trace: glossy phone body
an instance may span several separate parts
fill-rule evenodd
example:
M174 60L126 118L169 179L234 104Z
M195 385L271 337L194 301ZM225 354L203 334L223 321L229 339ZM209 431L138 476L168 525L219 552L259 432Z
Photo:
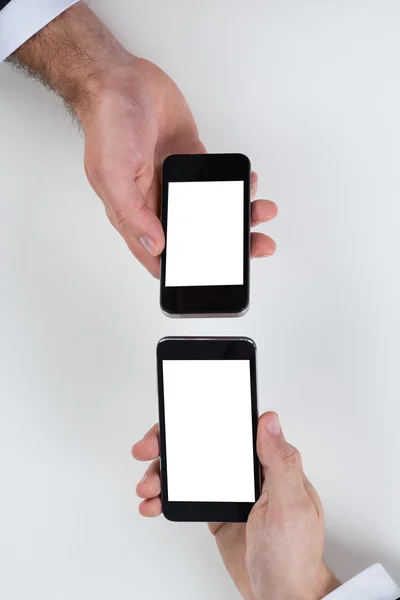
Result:
M161 258L161 278L160 302L163 313L171 317L241 316L247 311L249 304L250 239L250 176L251 168L249 159L241 154L203 154L199 155L171 155L164 161L162 183L162 222L166 238L166 245Z
M161 470L161 493L163 513L168 520L178 521L227 522L246 522L249 514L260 493L260 470L256 450L256 439L258 416L256 374L256 348L254 342L247 338L164 338L158 343L157 352Z

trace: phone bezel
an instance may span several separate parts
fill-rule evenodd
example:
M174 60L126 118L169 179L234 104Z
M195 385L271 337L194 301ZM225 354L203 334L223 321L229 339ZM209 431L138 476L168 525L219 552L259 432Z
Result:
M251 199L250 194L250 182L251 166L248 157L242 154L192 154L190 155L171 155L163 162L162 177L162 197L161 218L166 240L166 245L161 256L160 284L160 302L163 313L168 316L195 316L200 317L208 315L229 316L240 316L247 311L249 304L250 242ZM176 182L205 181L244 181L243 212L244 210L243 229L243 285L165 287L165 283L167 252L168 248L168 194L169 182Z
M256 450L256 442L258 419L256 364L256 347L254 341L248 338L214 338L170 337L161 339L157 347L158 398L159 404L160 450L161 464L161 497L164 516L170 521L209 522L246 522L254 503L224 502L183 502L169 501L168 496L167 456L166 447L163 375L162 360L250 360L250 367L253 443L255 499L259 498L261 489L260 474L260 468Z

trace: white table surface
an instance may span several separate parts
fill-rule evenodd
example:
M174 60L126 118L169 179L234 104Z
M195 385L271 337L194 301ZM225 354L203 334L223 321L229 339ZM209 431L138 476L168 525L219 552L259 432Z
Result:
M220 561L206 527L139 518L134 487L143 469L130 458L130 447L156 419L155 345L163 335L252 335L258 344L261 409L279 410L287 436L303 453L306 470L324 500L327 520L327 558L342 579L379 560L400 580L400 432L400 235L400 4L395 1L206 0L202 3L179 0L97 0L91 4L128 48L158 63L180 84L196 116L208 150L247 152L260 176L260 194L279 202L280 217L264 229L278 241L277 256L252 265L252 305L248 316L238 320L171 321L162 316L158 306L158 284L136 263L105 218L102 207L86 181L82 168L83 140L57 99L4 64L0 66L0 559L0 597L4 600L67 600L238 599L238 595Z

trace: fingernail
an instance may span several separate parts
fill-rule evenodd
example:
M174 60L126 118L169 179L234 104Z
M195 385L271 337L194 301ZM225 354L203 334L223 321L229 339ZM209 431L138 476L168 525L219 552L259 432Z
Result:
M281 432L281 428L279 419L278 415L274 414L276 415L271 416L268 421L266 425L266 428L269 433L274 436L279 436Z
M158 252L158 248L157 244L148 236L146 235L139 238L141 243L146 250L153 256L157 256Z

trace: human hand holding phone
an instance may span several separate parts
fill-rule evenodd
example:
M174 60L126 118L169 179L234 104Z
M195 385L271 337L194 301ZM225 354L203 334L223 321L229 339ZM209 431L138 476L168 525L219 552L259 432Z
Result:
M122 236L133 254L155 277L159 277L160 257L165 241L160 219L160 180L161 166L165 158L172 154L205 153L194 118L182 93L168 75L154 64L130 54L105 26L97 15L83 2L77 2L19 48L12 57L13 61L59 94L66 102L82 125L85 137L85 171L90 184L103 203L110 221ZM258 232L252 239L252 252L254 256L269 255L274 252L274 242ZM259 201L254 207L254 223L260 223L276 215L276 205Z
M87 101L88 111L78 113L84 129L86 141L85 156L85 171L91 185L104 204L109 220L122 236L132 253L155 278L160 276L160 256L164 248L165 240L160 220L161 202L161 166L166 157L173 154L205 153L206 149L200 140L196 122L184 97L178 87L165 72L149 61L135 57L123 51L118 68L112 66L105 70L109 75L93 105ZM251 226L255 227L274 218L277 214L277 206L273 201L259 199L252 203ZM268 235L255 231L251 235L251 257L267 257L275 253L275 243ZM251 173L251 191L253 200L257 190L258 175Z
M59 90L71 105L82 125L85 135L85 171L90 184L104 204L108 218L124 239L130 250L151 274L158 279L160 272L160 256L166 243L160 220L161 198L161 166L166 157L173 154L206 153L194 117L181 91L171 78L154 63L128 53L86 5L80 3L67 12L65 19L69 27L67 32L50 31L53 36L67 37L67 44L72 39L77 50L76 65L73 71L82 71L82 81L89 82L70 100L67 92ZM253 226L269 220L277 215L276 204L259 199L253 206L252 215ZM275 243L265 234L253 233L251 243L252 256L268 256L275 252ZM94 75L84 72L88 64L93 65ZM257 177L252 173L252 189L255 194ZM65 71L71 71L66 60ZM60 80L59 73L55 73L55 80ZM57 23L47 27L57 28Z
M301 457L298 451L286 442L280 426L278 416L274 413L266 413L259 418L257 440L257 450L262 469L263 488L261 496L251 512L247 524L231 523L208 524L214 536L223 561L234 582L245 600L280 600L290 598L302 600L319 600L339 586L339 582L323 562L324 530L324 520L322 504L317 493L304 474ZM138 509L143 517L155 517L161 515L161 497L159 429L156 424L132 449L133 457L141 461L153 461L137 487L137 495L143 499Z

